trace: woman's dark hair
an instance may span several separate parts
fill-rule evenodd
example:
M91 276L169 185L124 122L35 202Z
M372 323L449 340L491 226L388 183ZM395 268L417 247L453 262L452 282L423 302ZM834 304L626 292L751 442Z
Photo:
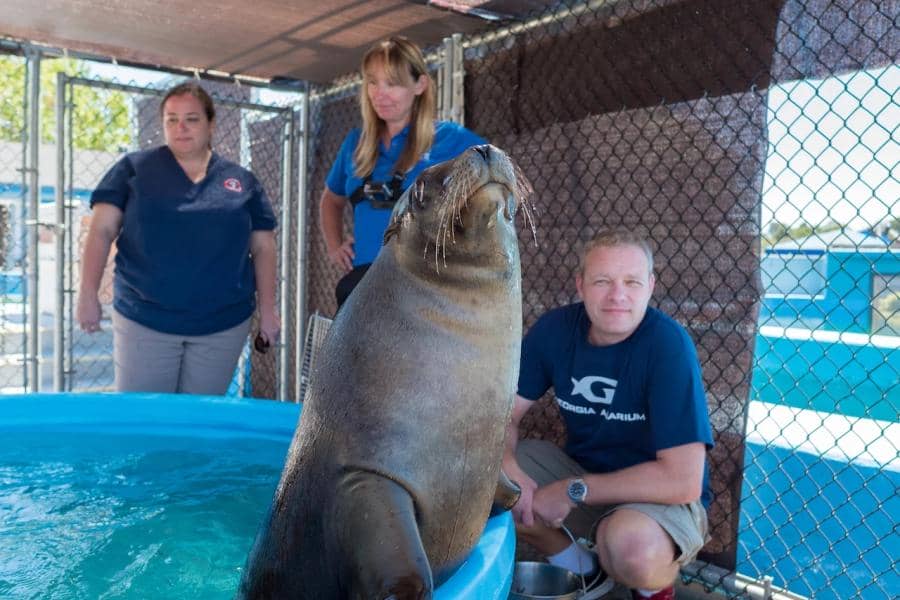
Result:
M213 100L207 92L198 84L192 81L188 81L177 85L169 89L166 93L160 105L160 117L164 116L165 105L167 100L173 96L192 95L200 102L209 121L213 121L215 117L215 108Z

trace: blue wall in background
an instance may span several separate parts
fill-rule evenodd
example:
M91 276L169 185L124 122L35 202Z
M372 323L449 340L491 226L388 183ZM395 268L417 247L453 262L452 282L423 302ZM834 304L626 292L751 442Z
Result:
M20 199L27 194L27 185L24 189L20 183L8 183L0 182L0 198L16 199ZM40 187L40 203L51 203L55 201L55 190L54 186L45 185ZM71 197L85 202L89 201L92 190L88 189L75 189L71 191ZM70 192L67 188L66 193Z
M890 250L882 252L870 252L829 250L823 252L827 258L827 270L824 293L821 297L780 297L769 292L764 298L761 306L759 322L764 325L771 322L783 326L807 327L811 329L820 327L828 330L870 333L872 325L871 314L871 300L873 292L873 274L890 275L900 274L900 252ZM784 251L770 250L766 252L787 255L794 253L799 255L822 254L818 251Z

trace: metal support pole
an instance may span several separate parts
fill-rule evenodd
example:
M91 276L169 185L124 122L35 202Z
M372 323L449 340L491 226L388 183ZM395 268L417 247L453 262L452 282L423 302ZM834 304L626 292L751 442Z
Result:
M294 366L295 380L295 402L302 402L301 391L301 378L305 339L307 295L306 277L307 273L306 256L306 231L307 213L309 203L308 168L310 108L310 88L308 83L303 94L299 150L298 187L297 228L295 237L296 241L296 315L295 319L296 327Z
M442 58L439 72L440 76L440 109L439 120L452 120L452 99L453 77L453 50L452 52L453 40L451 37L443 38L443 46L441 54Z
M442 57L441 66L439 71L440 87L440 110L439 119L452 121L464 125L464 68L462 35L458 33L443 39Z
M65 383L65 391L73 391L76 372L75 359L75 336L76 328L74 315L75 311L72 300L74 292L80 284L81 278L75 267L76 263L81 266L80 258L76 244L76 231L80 230L80 223L76 225L75 220L77 204L73 196L74 187L70 180L68 189L69 195L65 207L65 222L70 233L66 238L66 245L64 270L65 274L65 290L70 299L65 316L65 339L69 340L64 349ZM65 143L65 172L75 175L75 137L73 133L74 89L76 84L71 77L67 77L69 93L65 125L69 134L65 140L60 140L56 143Z
M292 189L294 116L291 110L284 126L282 150L281 218L280 263L279 269L280 289L280 298L279 311L285 320L289 310L288 298L290 289L289 285L290 275L290 234ZM290 346L290 332L288 327L283 326L279 347L278 384L277 399L284 402L288 397L288 350Z
M760 580L749 577L740 573L733 572L700 560L696 560L682 568L682 574L699 579L714 588L720 588L727 592L729 596L740 595L751 600L809 600L808 598L788 590L776 587L771 584L771 577L765 576Z
M60 72L57 76L56 103L55 107L56 123L56 163L57 173L55 191L55 215L56 219L55 236L56 295L55 300L53 357L54 391L59 392L64 391L64 334L65 320L64 316L65 306L65 245L66 241L65 210L65 101L66 73Z
M27 241L28 255L27 262L29 273L27 292L29 303L28 323L29 327L27 358L27 370L31 385L30 391L37 392L41 389L40 372L41 345L40 340L40 312L38 288L39 284L39 245L38 232L40 189L39 185L40 109L40 74L41 56L39 52L27 51L28 95L28 111L27 138L28 150L25 171L28 184L28 198Z
M450 62L452 69L450 76L452 81L451 90L451 100L449 114L449 119L461 125L465 125L464 97L464 83L465 75L463 51L462 35L458 33L454 33L451 38L450 52L452 59Z

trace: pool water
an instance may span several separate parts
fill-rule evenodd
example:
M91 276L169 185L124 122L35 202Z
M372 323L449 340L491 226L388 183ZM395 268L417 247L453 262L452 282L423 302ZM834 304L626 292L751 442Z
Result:
M0 598L75 598L118 599L156 597L172 599L233 598L248 551L276 487L290 440L133 434L115 435L100 433L15 431L4 431L0 443Z
M900 576L895 565L900 552L900 530L897 525L900 512L900 464L897 459L897 423L880 422L751 401L746 449L736 570L751 577L772 576L775 585L815 600L840 600L857 597L866 600L892 600L900 597ZM815 442L829 449L828 453L818 450ZM835 437L833 449L826 433Z

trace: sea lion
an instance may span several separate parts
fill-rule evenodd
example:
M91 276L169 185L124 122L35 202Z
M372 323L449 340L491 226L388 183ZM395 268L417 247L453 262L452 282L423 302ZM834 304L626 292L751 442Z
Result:
M498 485L505 432L516 388L522 328L519 252L513 217L530 189L504 152L488 145L471 148L457 158L427 169L397 202L378 258L334 319L321 349L273 504L251 551L238 594L240 598L365 599L426 599L465 559L482 532L495 492L509 506L514 498L507 485Z

